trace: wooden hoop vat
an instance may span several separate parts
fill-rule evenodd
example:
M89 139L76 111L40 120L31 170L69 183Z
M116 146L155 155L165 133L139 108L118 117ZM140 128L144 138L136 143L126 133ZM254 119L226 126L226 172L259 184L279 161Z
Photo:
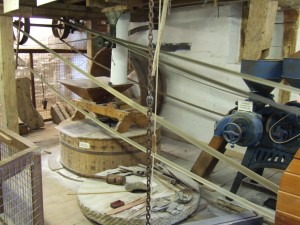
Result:
M119 138L107 132L103 129L97 126L92 121L85 119L87 120L73 121L68 120L63 122L57 127L60 132L61 146L61 162L63 166L69 170L78 174L83 174L92 175L108 169L116 168L120 165L129 166L133 166L139 164L146 164L147 160L147 155ZM123 134L134 141L146 147L147 139L147 134L146 129L134 128ZM157 140L158 148L159 150L160 130L160 126L157 129Z

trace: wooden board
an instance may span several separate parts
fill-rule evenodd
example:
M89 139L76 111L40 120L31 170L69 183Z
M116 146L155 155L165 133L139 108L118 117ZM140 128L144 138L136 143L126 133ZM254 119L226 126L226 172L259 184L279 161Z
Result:
M196 161L191 171L192 172L202 177L206 177L209 176L214 169L218 162L218 159L215 158L208 153L203 151L202 151L200 155ZM209 144L209 146L222 153L224 153L226 149L225 148L225 147L227 143L224 139L223 137L215 136L214 135Z
M300 174L299 170L300 166L300 160L298 159L299 155L299 149L294 158L284 173L280 182L277 199L275 225L292 225L299 224L300 220L300 191L299 187L300 183Z
M296 175L300 175L300 169L299 171L300 165L300 160L296 159L298 160L292 160L292 161L286 170L286 172L291 173Z
M277 204L276 209L281 211L286 212L293 215L297 215L300 219L299 214L300 216L300 207L298 207L300 204L300 196L287 193L288 192L279 191L278 193L277 200Z
M17 107L19 116L22 121L26 124L27 124L30 129L37 129L44 126L44 121L42 117L39 113L35 108L31 100L30 86L31 84L30 79L26 77L22 78L18 78L16 79L17 99Z
M82 186L79 188L77 193L107 192L108 191L117 193L97 194L92 194L78 195L78 203L83 213L90 219L103 225L136 225L145 224L145 216L137 217L133 217L133 212L129 210L129 209L113 215L108 215L105 213L111 210L110 203L120 199L126 204L130 203L146 195L143 193L119 192L121 191L125 191L125 187L123 186L110 185L105 182L93 180L89 180L84 182ZM193 191L193 198L189 204L185 204L183 209L178 215L174 215L164 212L152 212L151 216L152 218L151 225L161 225L174 224L186 218L197 209L200 199L200 195ZM174 198L175 192L170 189L154 177L154 183L158 185L153 187L153 199L166 196L170 196L170 198ZM129 183L145 180L145 177L129 176L126 181ZM145 207L142 207L141 212L145 211Z
M276 225L299 225L300 223L300 218L298 217L296 217L291 214L285 212L279 211L281 210L276 210Z
M282 184L283 183L285 184L281 186L280 189L282 192L286 192L292 194L297 195L299 194L300 180L300 176L292 173L285 172L282 177L281 180Z
M118 167L120 165L131 166L139 163L146 164L147 160L146 154L128 144L119 138L108 133L101 128L96 126L90 120L76 121L70 121L68 120L61 123L58 127L60 131L61 149L61 162L63 166L76 173L81 174L94 174L104 170ZM146 147L147 141L147 134L146 129L134 128L122 134L142 145ZM160 138L160 126L157 129L157 143L159 146Z

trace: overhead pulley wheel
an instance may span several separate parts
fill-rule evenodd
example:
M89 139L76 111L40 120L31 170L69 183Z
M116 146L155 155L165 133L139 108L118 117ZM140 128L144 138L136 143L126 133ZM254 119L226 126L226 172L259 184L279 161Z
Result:
M26 43L28 39L28 37L21 32L19 34L19 40L18 37L18 28L15 27L21 27L19 28L28 34L30 33L30 18L25 18L23 17L19 19L13 21L13 25L15 25L13 29L14 43L17 44L22 45Z
M59 20L55 19L53 19L52 22L52 32L54 36L60 39L66 39L69 35L71 31L71 26Z

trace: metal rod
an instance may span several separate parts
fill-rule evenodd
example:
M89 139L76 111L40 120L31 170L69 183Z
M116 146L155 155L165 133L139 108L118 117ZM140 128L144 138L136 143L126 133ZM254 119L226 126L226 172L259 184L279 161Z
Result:
M50 24L39 24L31 23L28 25L35 27L47 27L51 28L56 27L60 29L63 29L63 25L61 24L54 25Z

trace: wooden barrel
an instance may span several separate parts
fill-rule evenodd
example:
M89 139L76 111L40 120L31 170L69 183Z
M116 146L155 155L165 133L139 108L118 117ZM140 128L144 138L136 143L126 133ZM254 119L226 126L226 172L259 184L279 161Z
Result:
M288 167L285 171L281 179L278 192L276 210L275 225L299 225L300 223L300 165L300 148L297 152L294 157L294 158Z
M80 121L65 121L59 125L61 145L61 162L64 167L78 174L85 174L92 175L108 169L116 168L120 165L129 166L133 166L139 164L147 164L147 155L119 138L109 133L87 120L82 120ZM143 146L146 146L147 142L147 134L146 129L134 128L123 134L125 136L129 138ZM160 126L157 129L157 140L158 148L159 150L160 130Z

